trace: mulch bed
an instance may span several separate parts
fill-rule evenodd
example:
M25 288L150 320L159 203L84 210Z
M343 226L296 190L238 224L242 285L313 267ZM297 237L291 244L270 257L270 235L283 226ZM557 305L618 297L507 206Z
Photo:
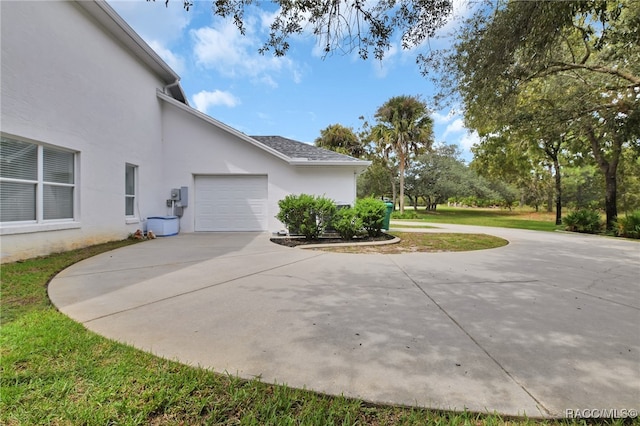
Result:
M380 241L387 241L396 238L392 235L384 233L378 237L357 237L351 240L344 240L336 236L324 236L314 240L307 240L303 237L299 236L295 236L275 237L271 238L271 241L278 244L290 247L294 247L303 245L318 244L332 244L355 243L360 243Z

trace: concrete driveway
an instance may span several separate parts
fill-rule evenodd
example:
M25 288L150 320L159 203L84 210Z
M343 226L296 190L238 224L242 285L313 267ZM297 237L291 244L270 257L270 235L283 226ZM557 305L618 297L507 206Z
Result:
M463 253L365 254L342 254L283 247L270 242L268 234L244 233L184 234L125 247L81 262L60 273L49 285L50 300L64 313L102 335L170 359L248 378L259 376L262 380L384 403L540 417L565 416L570 409L610 410L620 416L640 407L640 243L585 235L446 225L437 225L440 231L479 232L505 237L511 244L497 249Z

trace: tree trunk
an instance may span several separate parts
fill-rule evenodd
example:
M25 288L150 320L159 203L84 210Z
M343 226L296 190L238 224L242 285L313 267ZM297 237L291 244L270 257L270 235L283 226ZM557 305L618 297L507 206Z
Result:
M545 142L545 146L544 150L547 155L553 162L553 170L551 170L551 165L549 171L553 173L555 178L556 212L556 225L562 225L562 198L561 175L559 160L559 153L564 140L564 136L561 136L556 142L550 141ZM553 203L549 203L550 206Z
M399 198L400 214L404 214L404 159L402 158L400 159L399 174L400 174L399 179Z
M392 200L395 210L395 208L397 201L397 190L396 185L395 178L392 174L391 176L391 180L392 194Z
M591 143L594 156L605 178L606 187L605 196L606 230L613 230L615 222L617 219L617 168L622 150L623 141L613 136L610 157L609 161L604 154L600 138L597 137L592 127L587 127L587 136Z
M547 188L547 195L548 193L547 202L547 212L553 212L554 196L554 189L552 185L545 185ZM557 163L557 158L553 158L554 164L553 166L557 177L559 174L559 166ZM557 195L558 183L556 179L555 191L556 197L556 215L557 213ZM557 215L556 218L556 224L560 224L557 221ZM552 172L550 165L549 167L549 171Z
M616 172L609 170L605 174L606 185L605 202L606 224L606 230L613 230L615 226L615 222L617 219L617 185Z
M407 196L409 199L411 204L416 212L418 209L418 196L413 197L412 195L408 194Z
M561 178L560 167L557 155L553 159L553 164L555 176L555 182L556 204L556 220L555 225L562 225L562 193Z

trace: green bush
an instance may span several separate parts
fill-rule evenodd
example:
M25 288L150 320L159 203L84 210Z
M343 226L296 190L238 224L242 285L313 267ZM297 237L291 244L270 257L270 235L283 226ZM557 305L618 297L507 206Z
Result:
M464 206L471 207L476 207L478 202L477 198L474 196L467 196L469 197L464 197L460 199L460 203Z
M393 211L391 215L392 218L395 219L400 220L404 220L417 219L421 217L419 213L417 211L413 210L405 210L405 212L401 214L399 211Z
M379 236L384 225L384 220L386 212L386 205L384 201L374 198L365 198L357 201L355 205L355 210L358 216L362 221L362 225L367 232L369 236L374 237Z
M562 219L567 231L586 233L597 233L601 231L603 227L603 223L599 212L592 210L583 209L572 212Z
M362 230L363 226L362 218L360 218L354 208L345 208L337 210L334 216L332 222L333 227L343 240L351 240Z
M624 217L619 217L616 223L617 233L618 236L630 238L640 239L640 209Z
M280 210L276 218L282 222L288 229L290 234L297 234L302 235L307 239L317 239L324 231L336 211L336 207L333 200L323 197L306 194L295 195L291 194L278 202Z

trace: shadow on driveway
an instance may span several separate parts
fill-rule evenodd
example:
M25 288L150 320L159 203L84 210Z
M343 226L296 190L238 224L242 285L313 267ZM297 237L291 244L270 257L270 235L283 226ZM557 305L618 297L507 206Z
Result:
M509 239L510 245L497 249L462 253L420 253L396 255L330 253L283 247L269 242L267 234L190 234L142 243L89 259L64 271L50 283L50 295L61 311L103 335L171 359L239 375L378 402L538 417L564 416L566 408L640 409L640 290L637 282L640 246L606 239L540 232L483 228L483 232Z

